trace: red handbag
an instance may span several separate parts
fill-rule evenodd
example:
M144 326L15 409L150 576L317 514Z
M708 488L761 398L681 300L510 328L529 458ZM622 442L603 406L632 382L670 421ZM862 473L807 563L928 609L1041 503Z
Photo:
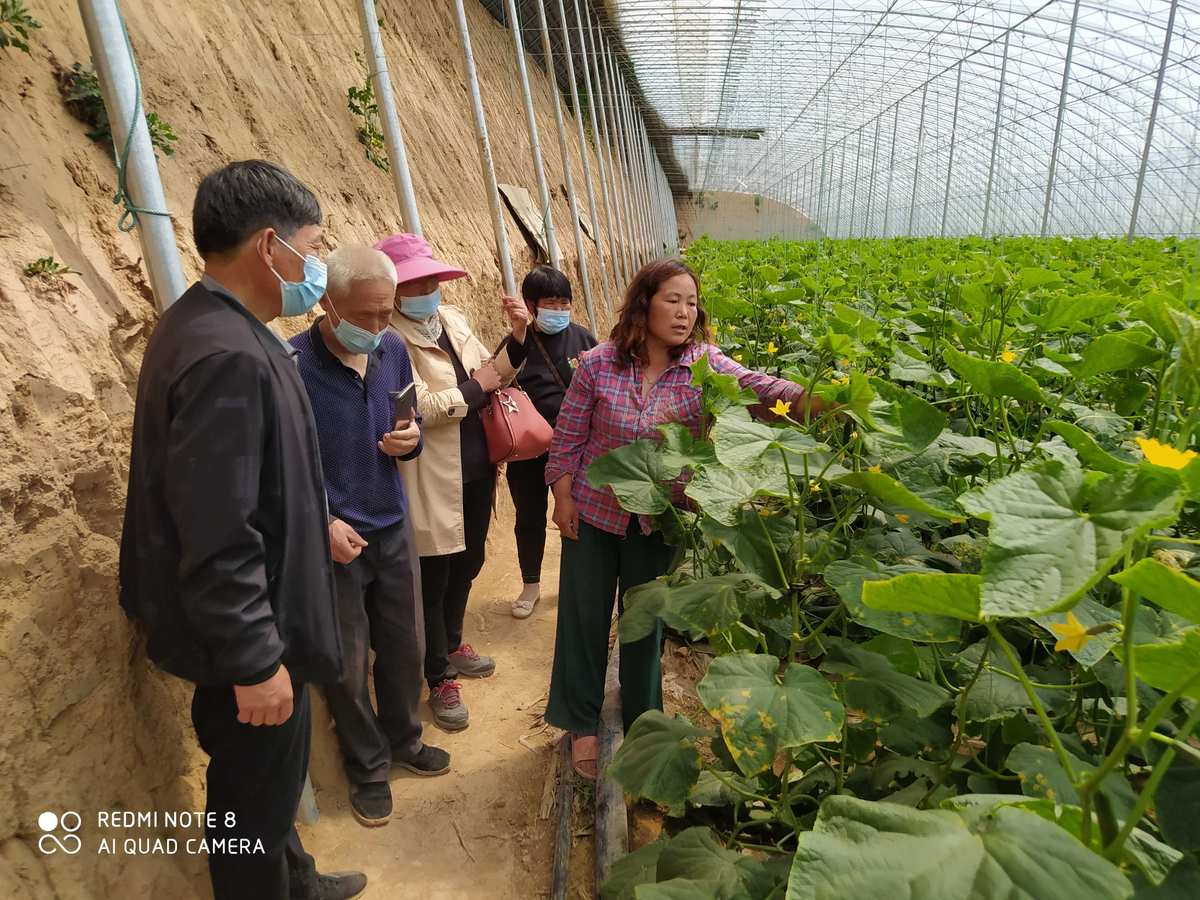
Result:
M548 451L553 435L553 429L537 410L524 390L515 386L499 389L493 393L488 406L482 410L481 417L488 447L490 462L494 465L507 462L535 459Z

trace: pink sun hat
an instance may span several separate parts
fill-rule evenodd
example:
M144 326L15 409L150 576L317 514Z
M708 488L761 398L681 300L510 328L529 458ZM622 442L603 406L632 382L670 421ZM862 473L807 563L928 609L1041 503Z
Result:
M437 277L440 282L466 277L467 271L447 265L434 259L431 247L421 236L409 233L397 233L382 239L375 244L374 248L381 251L389 257L395 266L398 284L433 276Z

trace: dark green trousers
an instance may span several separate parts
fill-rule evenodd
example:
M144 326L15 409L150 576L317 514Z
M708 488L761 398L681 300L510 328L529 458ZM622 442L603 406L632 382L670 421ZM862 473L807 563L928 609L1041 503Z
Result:
M562 539L557 628L550 694L544 720L557 727L578 734L591 735L597 732L603 697L613 603L629 589L652 580L668 571L674 552L657 530L648 536L642 534L634 516L629 532L622 538L580 521L578 541ZM621 645L619 669L623 718L626 732L642 712L662 708L661 675L661 622L654 633L639 641Z

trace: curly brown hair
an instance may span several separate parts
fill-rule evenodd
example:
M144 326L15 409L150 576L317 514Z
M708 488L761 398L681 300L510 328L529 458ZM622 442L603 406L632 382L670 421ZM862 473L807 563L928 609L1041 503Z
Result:
M638 271L627 288L618 319L608 338L615 346L620 364L627 369L636 357L644 363L647 359L645 342L648 332L648 318L651 299L666 281L678 275L688 275L695 284L697 293L697 316L694 328L687 341L670 349L672 359L679 358L690 344L709 340L706 314L700 299L700 284L698 276L686 263L676 257L650 261Z

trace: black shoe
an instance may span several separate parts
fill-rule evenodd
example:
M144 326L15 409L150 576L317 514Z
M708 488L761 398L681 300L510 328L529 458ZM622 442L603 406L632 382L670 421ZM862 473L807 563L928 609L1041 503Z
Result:
M309 896L309 900L349 900L360 895L365 890L367 883L367 878L365 874L358 872L337 872L326 874L319 874L314 888ZM388 806L390 810L390 796Z
M450 772L450 755L446 751L426 744L413 758L407 760L394 758L393 765L421 776L438 776Z
M350 795L351 808L356 819L365 826L374 827L385 825L389 821L393 808L391 792L387 782L369 782L351 786ZM322 878L335 876L321 876ZM353 896L351 893L344 896Z

